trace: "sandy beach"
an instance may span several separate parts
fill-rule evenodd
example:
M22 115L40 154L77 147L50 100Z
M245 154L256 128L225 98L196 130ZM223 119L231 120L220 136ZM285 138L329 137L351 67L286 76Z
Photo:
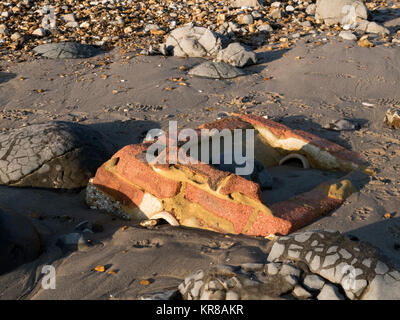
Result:
M230 79L211 79L188 75L188 70L203 62L205 58L155 55L144 55L116 46L93 57L82 59L51 59L26 55L23 61L3 59L0 63L0 129L3 136L16 129L48 121L63 121L77 123L98 131L112 141L117 150L127 145L140 143L151 128L167 129L170 120L177 121L179 128L193 128L233 113L245 113L263 116L292 128L309 132L360 154L377 172L358 192L351 195L338 209L304 227L300 231L332 229L372 244L400 270L400 131L388 127L384 122L386 110L400 107L400 45L394 41L386 45L377 34L369 37L377 43L371 48L362 47L355 41L346 40L329 31L304 34L287 48L272 47L269 43L253 47L258 63L244 68L245 75ZM122 220L103 211L90 209L85 202L85 189L68 191L34 188L23 188L1 185L0 190L0 210L28 218L40 236L41 253L38 258L0 275L0 299L137 299L146 294L168 290L175 290L184 279L195 271L222 264L237 265L248 263L265 263L270 250L270 240L263 237L226 234L183 227L174 227L164 223L150 229L143 228L138 222ZM277 170L273 171L286 193L274 189L263 194L273 203L311 189L328 178L318 171L311 173L299 169ZM83 220L95 231L90 236L90 244L74 251L64 251L57 244L58 237L73 232ZM394 13L386 21L378 9L371 14L378 22L391 30L392 37L400 28L399 9L389 9ZM46 264L54 266L57 273L57 286L54 291L41 288L42 268ZM348 119L359 125L358 129L345 131L327 130L326 126L338 119ZM93 271L97 265L104 265L107 272Z

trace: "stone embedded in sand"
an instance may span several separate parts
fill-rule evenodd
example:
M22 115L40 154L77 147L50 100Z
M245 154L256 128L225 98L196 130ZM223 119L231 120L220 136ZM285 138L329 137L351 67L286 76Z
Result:
M378 250L367 243L363 242L355 242L338 232L328 231L316 231L312 232L308 231L307 236L308 240L299 242L295 240L303 233L296 233L286 237L277 237L273 242L268 261L279 263L290 261L294 263L307 264L307 268L316 275L308 275L304 279L304 286L312 290L320 290L324 281L316 276L318 275L332 283L342 287L349 299L366 299L371 298L386 299L383 297L391 297L394 299L400 299L399 291L400 285L400 280L390 276L391 272L395 273L398 272L394 267L381 261L387 259L381 255ZM318 299L324 298L333 299L335 298L336 287L332 287L326 288L326 283ZM302 246L303 248L297 258L290 255L290 248L294 245ZM332 248L336 248L334 254ZM368 265L364 262L368 260ZM377 295L381 293L381 298ZM383 295L385 290L388 291ZM313 263L317 260L318 263Z
M365 20L360 20L362 21L358 21L356 29L360 32L371 33L377 34L386 35L390 34L390 30L385 27L376 23L377 22L373 22Z
M47 58L56 59L67 59L84 58L88 58L96 55L101 53L102 51L89 45L82 44L74 42L61 42L59 43L53 43L45 44L35 47L33 50L35 53Z
M215 61L218 62L224 62L236 67L243 67L257 63L257 59L255 53L239 43L234 43L227 45L229 46L219 52Z
M396 129L400 129L400 111L392 109L388 109L386 113L384 123L391 128Z
M343 25L349 24L351 25L356 23L358 19L368 19L368 9L362 1L354 0L317 0L316 7L315 18L318 20L324 20L325 24L330 25L340 23Z
M114 152L114 147L98 132L88 127L77 124L64 122L46 122L11 130L7 133L0 134L0 184L23 187L32 187L53 188L72 189L85 187L89 179L95 172L99 165L105 161Z
M209 29L202 27L197 27L190 23L174 30L169 34L165 44L161 47L161 52L167 55L170 54L174 56L185 57L198 57L215 56L221 48L221 40Z
M31 261L37 258L40 254L41 244L39 235L34 227L28 219L14 212L10 213L5 212L0 209L0 275L13 269L23 264Z
M191 69L188 73L190 75L201 77L219 79L229 79L244 75L246 74L241 70L231 65L221 62L216 62L208 61L198 65Z
M261 185L230 172L205 163L178 163L162 165L146 162L146 153L156 140L124 147L98 169L95 177L91 179L87 189L87 202L92 208L103 209L120 216L138 219L164 219L171 224L205 229L227 233L268 236L272 234L287 234L309 223L320 216L328 213L342 204L344 200L357 190L354 185L362 174L351 173L335 182L326 182L312 190L295 196L290 199L267 206L261 194ZM266 167L277 165L287 154L300 152L314 168L339 170L345 172L356 170L365 171L366 167L357 154L349 151L333 143L303 131L292 130L283 125L259 116L247 115L239 115L234 118L225 118L209 124L202 125L199 129L235 130L256 129L256 148L261 157L254 159ZM169 147L157 155L159 159L166 158L174 149ZM213 139L214 130L204 139ZM297 255L297 250L292 247L293 254Z
M349 120L345 119L339 119L331 122L326 126L323 127L330 130L339 131L351 131L356 130L360 128L360 126L359 124Z

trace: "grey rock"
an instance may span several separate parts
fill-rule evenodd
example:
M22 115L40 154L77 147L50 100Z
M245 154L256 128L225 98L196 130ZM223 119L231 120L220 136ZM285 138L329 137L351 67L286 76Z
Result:
M331 266L337 262L340 258L341 257L337 254L332 254L334 255L329 255L325 257L322 267L323 268L325 268Z
M9 271L21 265L34 260L40 255L41 247L40 238L38 233L35 228L29 220L23 216L16 213L9 213L0 209L0 275Z
M284 252L286 246L275 241L268 256L268 260L269 262L273 262L281 257Z
M257 30L260 32L273 32L273 28L268 24L263 24L259 26L258 25Z
M380 261L378 261L375 268L375 273L381 275L382 275L388 272L389 270L388 266L382 262Z
M330 25L340 23L343 25L350 24L350 25L355 24L358 18L367 19L368 15L368 9L362 1L354 0L317 0L316 5L316 10L315 15L316 19L320 20L324 20L325 24Z
M280 265L276 263L268 263L266 266L266 270L269 275L274 275L278 274L280 267Z
M289 275L297 278L300 276L301 272L299 269L291 265L285 264L283 264L281 268L279 273L283 276Z
M315 291L319 290L324 286L325 282L320 276L313 274L311 275L307 275L304 279L303 285L308 289L311 290L315 290Z
M370 33L377 34L386 35L390 34L390 30L385 27L376 23L377 22L373 22L365 20L362 20L358 22L356 29L360 32Z
M56 59L66 59L87 58L92 57L103 52L102 51L89 45L81 44L74 42L62 42L58 43L52 43L40 45L34 48L33 51L37 54L47 58Z
M341 31L339 34L339 35L342 39L351 41L355 41L357 40L357 36L353 33L350 31Z
M228 64L220 62L214 62L208 61L196 66L189 71L187 74L201 77L219 79L228 79L233 78L244 75L245 73L239 69Z
M76 232L72 233L71 233L60 236L57 240L56 245L61 248L64 252L80 250L84 250L90 247L91 245L90 238L88 238L87 233L83 233Z
M238 17L240 18L238 20L239 24L244 25L253 24L254 20L253 16L250 14L244 14Z
M217 57L215 61L218 62L224 62L236 67L242 67L257 63L257 59L255 53L249 49L239 43L233 43L228 45L228 47L218 52Z
M307 299L312 297L311 293L309 292L299 285L296 285L292 293L296 298L301 299Z
M349 120L345 119L341 119L333 121L323 128L325 128L330 130L339 131L349 131L356 130L360 128L360 125Z
M315 255L310 265L310 270L314 272L317 271L320 267L321 260L320 256Z
M321 291L317 297L318 300L343 300L345 299L342 294L341 295L337 287L331 284L326 283L321 290Z
M216 36L211 30L203 27L197 27L190 23L175 29L169 34L165 44L165 45L159 50L167 55L171 54L172 55L182 57L198 57L215 56L221 48L221 39Z
M306 11L307 15L315 15L316 9L316 4L312 3L313 4L309 4L306 8Z
M34 187L72 189L82 188L87 185L89 178L93 176L99 166L109 159L115 151L114 146L100 133L88 127L68 122L47 122L11 130L7 133L0 134L0 184L23 187Z

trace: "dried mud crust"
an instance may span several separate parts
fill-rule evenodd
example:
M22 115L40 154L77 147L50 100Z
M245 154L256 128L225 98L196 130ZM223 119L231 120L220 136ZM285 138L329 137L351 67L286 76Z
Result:
M111 155L114 150L112 144L108 144L99 133L85 126L63 122L51 122L32 125L11 131L0 135L0 183L12 186L53 188L72 189L85 187L89 179L101 163Z
M178 289L183 299L187 300L210 299L214 300L279 299L326 299L333 300L399 299L400 273L390 265L377 249L365 242L354 241L338 232L327 230L323 231L319 230L292 234L286 237L278 237L270 244L271 250L266 263L248 263L237 266L229 265L222 265L205 270L199 270L186 277Z

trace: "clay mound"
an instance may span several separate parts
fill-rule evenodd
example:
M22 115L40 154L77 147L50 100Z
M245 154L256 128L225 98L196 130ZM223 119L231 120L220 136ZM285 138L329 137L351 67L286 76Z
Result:
M224 233L243 234L257 236L267 236L271 234L285 235L338 208L348 196L357 191L352 182L356 179L352 171L368 172L366 165L357 154L327 140L299 130L293 130L281 124L256 116L235 114L234 118L225 119L201 126L197 132L201 141L209 140L223 130L254 129L255 159L260 162L267 168L279 164L280 160L290 154L300 155L309 162L312 168L341 171L350 174L336 181L325 182L314 189L268 207L268 199L263 199L259 184L227 171L223 171L202 162L185 164L173 162L169 156L172 147L178 151L182 150L182 145L168 147L158 155L157 160L164 159L166 164L146 161L146 153L155 141L126 146L98 169L95 177L91 179L87 189L87 202L92 208L103 209L125 218L142 219L165 219L171 224L206 229ZM209 135L200 135L200 129L217 129L219 132L209 131Z

